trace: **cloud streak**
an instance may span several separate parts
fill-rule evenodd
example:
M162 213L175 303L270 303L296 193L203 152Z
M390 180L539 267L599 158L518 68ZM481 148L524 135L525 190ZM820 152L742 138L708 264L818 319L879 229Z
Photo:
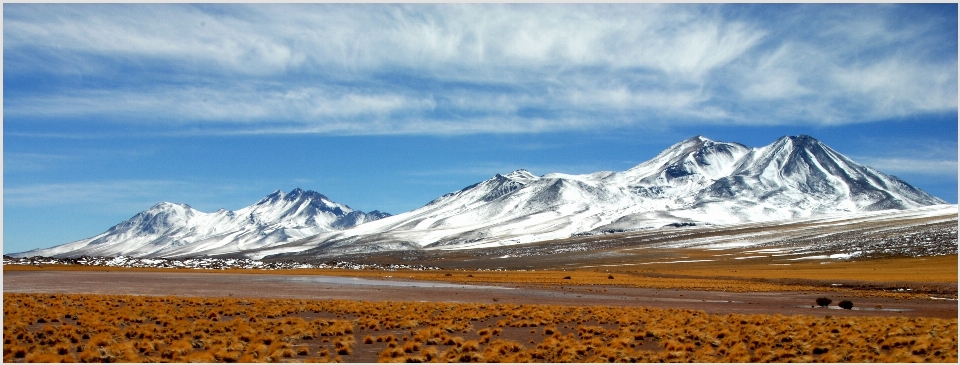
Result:
M957 16L925 16L928 6L805 5L801 9L731 5L201 5L10 5L4 13L5 78L9 80L3 107L10 133L23 133L19 126L71 117L91 119L91 134L120 125L150 124L154 133L263 134L430 134L530 133L630 126L660 127L671 124L786 125L836 125L957 112ZM771 10L775 17L736 15L751 9ZM41 87L21 87L38 79L51 79ZM903 12L923 21L904 21Z
M144 210L162 201L188 204L202 211L212 212L219 208L237 209L255 203L257 198L267 194L276 188L276 183L257 180L245 180L241 182L172 180L167 179L108 179L89 181L74 181L54 183L28 183L6 184L3 194L4 206L12 211L20 211L25 209L72 208L80 207L91 212L118 214L130 214ZM237 206L224 206L226 201L236 200Z
M21 207L54 206L61 206L77 204L108 205L115 203L130 204L134 201L142 201L137 207L144 210L143 204L154 204L153 198L159 191L173 187L186 185L182 182L162 180L118 180L116 181L82 182L43 184L4 187L4 206Z
M28 171L40 171L49 170L75 159L77 157L60 154L36 153L4 153L4 160L3 167L5 172L12 172L14 173Z
M956 177L958 172L958 162L955 160L935 160L904 158L863 158L863 163L881 171L894 174L912 174Z

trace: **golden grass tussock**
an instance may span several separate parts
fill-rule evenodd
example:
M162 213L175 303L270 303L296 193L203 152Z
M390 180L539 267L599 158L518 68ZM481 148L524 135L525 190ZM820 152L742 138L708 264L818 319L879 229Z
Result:
M319 334L322 336L343 336L348 334L352 334L354 329L352 322L344 320L334 320L336 321L329 322L324 326L320 329Z
M402 347L401 347L403 352L406 353L414 353L419 351L420 349L420 344L417 342L413 341L409 341L405 343L404 343Z
M352 352L353 346L355 342L353 336L346 336L338 338L334 343L334 346L336 350L338 355L348 355Z
M254 362L353 361L366 352L382 362L702 362L957 362L957 319L882 317L848 317L739 314L709 315L703 311L616 307L456 303L370 302L331 300L144 297L112 295L88 295L4 294L4 362ZM389 332L375 335L375 326Z

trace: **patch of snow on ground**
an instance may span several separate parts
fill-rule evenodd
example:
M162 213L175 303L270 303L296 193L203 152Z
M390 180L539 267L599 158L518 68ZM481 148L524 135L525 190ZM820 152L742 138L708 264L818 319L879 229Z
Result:
M766 249L752 250L746 251L744 252L763 254L775 254L780 253L789 252L792 250L788 248L768 248Z
M721 250L733 248L749 247L750 246L758 245L760 243L741 241L735 241L733 242L727 242L711 244L705 245L700 247L709 250Z
M859 254L859 251L854 253L843 253L826 255L822 255L806 256L797 258L787 259L790 260L806 260L810 259L814 260L819 259L833 259L837 260L846 259L853 257Z
M705 259L703 260L687 260L669 261L655 262L639 263L640 265L647 264L659 264L664 263L662 264L681 263L702 262L706 262L715 261L717 260Z

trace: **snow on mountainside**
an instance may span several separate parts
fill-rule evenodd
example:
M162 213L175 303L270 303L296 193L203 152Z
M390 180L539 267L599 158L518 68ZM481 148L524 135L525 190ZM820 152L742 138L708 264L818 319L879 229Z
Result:
M717 142L698 136L673 145L652 159L623 172L600 172L584 175L550 174L539 177L523 170L496 176L439 198L418 209L342 231L323 233L303 240L249 253L251 257L288 254L321 255L403 249L456 249L505 245L564 238L577 234L655 229L670 225L730 224L768 221L830 214L913 208L947 203L896 178L856 163L810 136L781 137L769 146L751 149L736 143Z
M45 256L52 257L109 256L156 257L174 258L226 254L263 248L315 235L319 233L343 229L390 216L377 210L369 213L353 210L345 205L333 202L323 195L313 191L305 191L298 188L287 194L277 190L255 204L235 211L221 210L211 213L200 212L185 204L160 203L94 237L46 249L39 249L11 255L15 257Z
M669 226L735 224L815 217L827 214L849 214L947 204L940 200L892 176L858 164L809 136L782 137L768 146L753 149L736 143L718 142L699 136L674 144L650 160L622 172L603 171L585 175L553 174L537 176L523 169L492 178L442 196L420 208L393 216L381 212L362 213L331 201L319 193L297 189L287 194L277 191L253 205L236 211L199 212L183 204L161 203L95 237L47 249L10 255L20 257L37 255L58 257L99 256L165 257L169 258L232 255L256 259L281 255L333 256L346 253L415 249L435 249L446 250L509 245L603 233L647 230Z

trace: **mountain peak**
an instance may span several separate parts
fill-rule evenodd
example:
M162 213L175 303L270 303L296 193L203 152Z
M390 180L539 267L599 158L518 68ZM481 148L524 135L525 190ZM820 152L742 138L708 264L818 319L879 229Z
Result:
M528 180L535 179L538 177L525 169L519 169L502 176L514 180Z
M687 139L673 145L666 150L685 150L691 148L701 148L705 146L711 146L716 142L712 140L701 135L697 135Z
M258 202L255 204L259 204L274 203L285 198L286 194L282 191L281 190L277 190L263 198Z
M785 136L779 139L777 142L784 143L790 141L794 146L802 148L819 145L823 145L820 141L813 137L806 135L800 134L802 135L790 136Z
M315 191L309 190L304 190L298 187L292 190L287 194L280 190L277 190L259 201L256 205L275 204L281 201L294 201L302 199L318 200L328 200L325 196Z
M298 187L292 190L286 195L285 200L295 200L300 198L301 196L308 195L305 191Z
M306 200L321 202L326 205L327 204L337 204L330 201L327 197L320 193L312 190L303 190L299 188L296 188L286 195L285 200L289 201Z
M704 151L716 146L727 146L746 147L737 143L717 142L701 135L697 135L672 145L660 153L658 157L685 155L699 151Z
M174 209L187 209L192 208L186 204L166 202L161 202L156 204L148 210L161 210L166 211Z
M697 135L695 136L690 138L685 141L688 142L696 142L700 143L713 142L712 140L701 135Z
M718 178L727 174L734 169L737 161L749 151L746 147L737 143L716 142L701 135L698 135L672 145L653 158L628 170L627 174L647 183L663 184L668 181L680 178L685 180L712 179Z
M817 139L811 136L803 134L798 135L785 137L792 140L797 141L818 141Z

